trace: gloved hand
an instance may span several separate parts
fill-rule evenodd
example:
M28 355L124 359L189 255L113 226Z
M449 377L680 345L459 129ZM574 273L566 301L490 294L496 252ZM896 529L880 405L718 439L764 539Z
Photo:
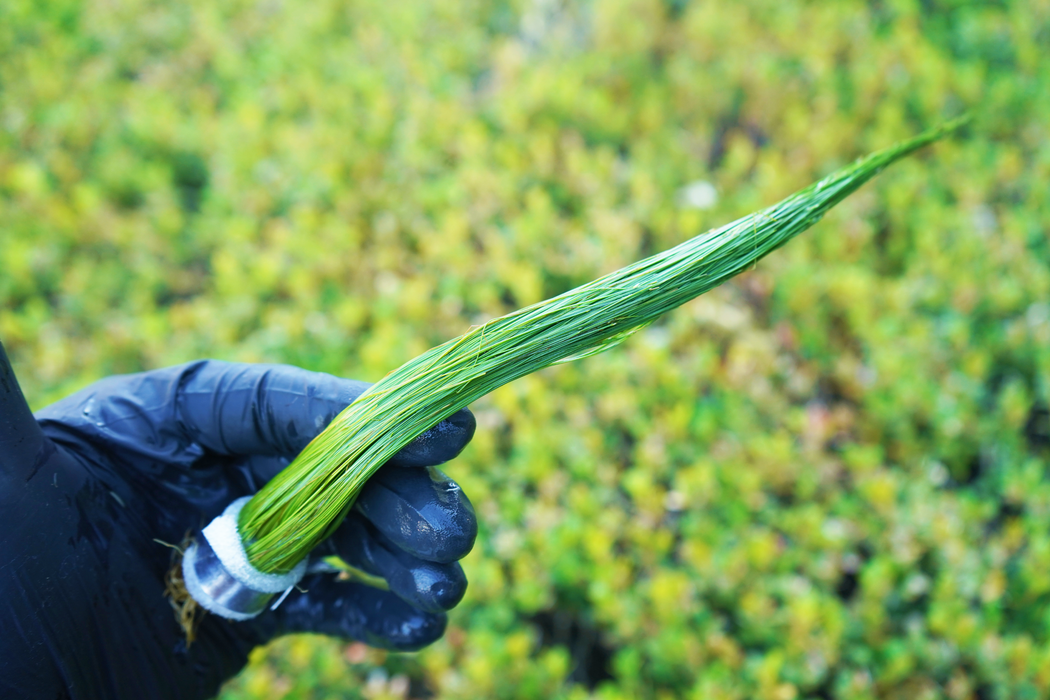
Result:
M471 549L476 533L475 512L457 485L433 466L455 457L472 437L476 421L465 409L417 438L369 481L341 528L322 547L357 567L387 580L389 591L321 574L307 575L279 607L244 623L205 615L189 648L163 590L172 551L159 542L179 543L187 532L204 526L235 498L256 492L368 385L291 367L203 361L155 371L105 379L43 410L33 419L0 345L0 698L206 699L243 667L251 648L285 632L318 632L398 650L416 650L436 640L445 631L445 614L463 596L467 582L457 561Z

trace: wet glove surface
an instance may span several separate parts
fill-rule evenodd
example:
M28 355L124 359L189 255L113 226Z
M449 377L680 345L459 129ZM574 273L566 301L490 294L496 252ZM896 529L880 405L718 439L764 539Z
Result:
M189 649L164 592L164 577L171 565L171 550L159 542L177 543L206 524L236 498L256 492L369 385L286 366L201 361L157 371L107 378L31 415L0 345L0 643L0 698L208 698L245 665L250 649L286 632L317 632L397 650L416 650L436 640L445 630L445 615L463 596L467 582L458 562L472 547L477 527L472 507L457 485L434 467L458 454L474 434L474 417L465 409L417 438L369 480L350 515L317 554L337 553L351 565L388 580L389 592L325 574L308 574L279 607L247 622L234 622L206 614Z

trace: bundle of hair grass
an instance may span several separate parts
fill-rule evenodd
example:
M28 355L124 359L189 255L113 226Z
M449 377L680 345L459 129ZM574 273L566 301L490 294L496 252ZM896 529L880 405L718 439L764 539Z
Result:
M283 573L290 570L336 528L369 476L413 438L485 394L513 380L546 367L603 352L664 314L733 277L814 224L831 208L888 165L960 127L967 119L960 118L859 160L774 205L560 295L470 329L465 335L432 349L394 370L351 404L282 471L247 503L239 515L238 530L251 563L262 572Z

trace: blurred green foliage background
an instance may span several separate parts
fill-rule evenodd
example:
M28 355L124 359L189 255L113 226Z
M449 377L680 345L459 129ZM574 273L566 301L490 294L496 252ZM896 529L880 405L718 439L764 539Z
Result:
M731 283L699 299L605 355L524 378L475 404L479 435L449 468L478 508L482 535L464 566L472 583L443 640L417 655L394 655L320 637L290 637L261 650L221 698L823 698L1034 698L1050 696L1050 133L1050 4L1046 1L877 0L824 2L672 0L515 1L245 0L6 0L0 4L0 330L35 408L99 378L207 357L286 363L373 381L412 356L485 320L552 295L765 205L864 153L973 107L978 120L967 132L887 171L811 231Z

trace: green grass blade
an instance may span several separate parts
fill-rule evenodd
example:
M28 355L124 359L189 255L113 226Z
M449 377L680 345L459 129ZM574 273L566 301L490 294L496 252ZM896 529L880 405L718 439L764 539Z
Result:
M961 118L865 157L769 207L548 300L491 321L422 354L393 371L351 404L286 468L253 497L241 512L239 526L251 563L264 572L287 572L329 534L348 510L363 484L380 466L417 435L482 396L515 379L551 365L604 351L669 311L733 277L817 222L827 211L891 163L959 128L967 119Z

